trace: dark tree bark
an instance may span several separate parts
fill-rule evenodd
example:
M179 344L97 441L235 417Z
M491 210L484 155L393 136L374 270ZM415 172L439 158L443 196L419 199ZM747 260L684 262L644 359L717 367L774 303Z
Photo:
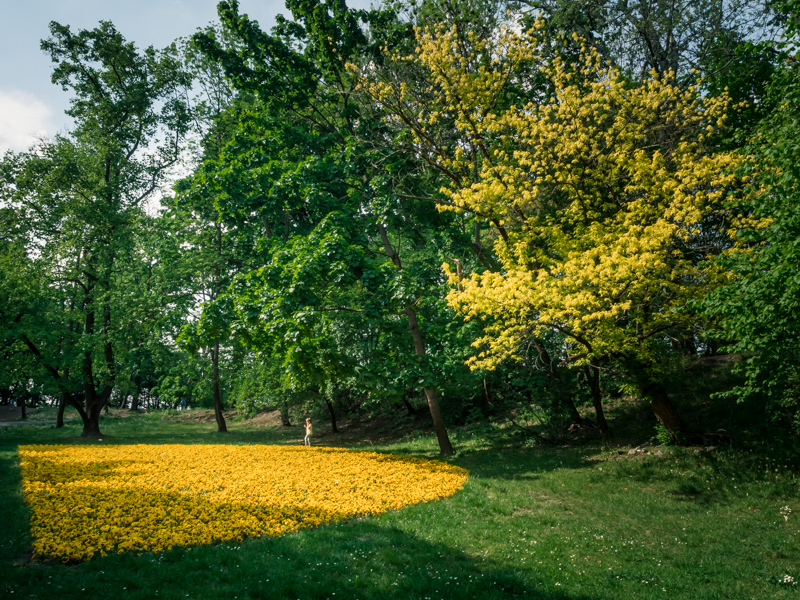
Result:
M336 415L332 404L326 397L325 402L327 407L330 415L332 430L333 433L339 433L336 420Z
M641 398L648 402L658 421L669 433L675 443L680 444L687 443L691 437L687 427L674 405L671 401L665 387L647 365L634 359L625 362L628 371L632 374L635 379Z
M454 450L448 436L439 405L436 389L432 386L425 386L424 389L440 449L442 455L452 454ZM407 316L409 328L414 344L416 354L421 360L425 355L425 345L418 324L416 312L411 304L404 308L404 312ZM390 242L385 228L382 224L378 224L378 231L387 254L398 270L402 270L402 264L399 256L394 249Z
M212 350L212 382L214 409L216 421L219 433L228 433L227 426L224 418L220 386L219 361L219 334L214 339L214 346ZM213 297L215 301L220 295L221 279L222 243L222 226L218 219L215 224L216 234L216 242L217 262L214 268L214 280Z
M416 416L418 413L416 409L411 404L408 399L408 392L402 397L402 401L406 409L409 416Z
M280 429L291 427L289 416L288 404L285 400L281 403L280 414Z
M101 438L102 434L99 427L99 419L95 417L91 417L84 422L81 437L96 439Z
M130 412L136 412L139 410L141 389L141 377L138 373L137 375L133 376L134 390L132 397L131 403Z
M678 444L686 443L689 438L687 428L676 408L671 401L664 387L659 381L649 380L639 385L641 395L649 404L659 422L669 433L672 437L674 442Z
M220 388L219 367L219 340L217 337L212 353L212 370L214 406L215 416L218 428L218 432L223 433L228 432L224 418Z
M57 414L57 419L56 428L60 428L64 427L64 413L68 400L68 394L62 393L60 397L58 409Z
M110 339L106 338L104 346L104 355L108 372L108 380L98 394L94 371L94 362L92 352L89 348L84 353L81 372L84 391L84 411L79 411L83 424L82 437L95 438L103 437L99 425L99 418L102 410L108 402L113 391L113 380L115 372L113 353ZM96 318L94 293L96 288L97 279L89 274L84 295L84 307L85 311L84 326L84 333L92 337L95 333L95 322ZM110 314L107 308L103 312L103 328L108 329L110 318Z
M599 369L593 365L584 365L584 371L591 394L592 400L596 415L598 426L601 432L604 436L608 434L608 426L604 415L604 411L602 403L602 394L599 381Z
M425 386L424 389L440 449L440 453L444 455L455 453L453 447L449 439L441 412L435 387L431 386ZM415 346L415 353L420 357L425 356L425 348L423 339L419 328L415 311L410 306L405 308L405 312L407 316L410 330Z

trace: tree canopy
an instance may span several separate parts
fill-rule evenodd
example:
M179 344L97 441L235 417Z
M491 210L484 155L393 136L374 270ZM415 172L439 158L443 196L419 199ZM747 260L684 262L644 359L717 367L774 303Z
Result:
M218 4L219 21L162 50L136 48L109 22L78 32L55 22L42 46L54 62L52 82L71 93L72 130L0 161L0 284L4 357L0 378L3 401L15 392L74 407L84 420L84 435L99 435L99 412L112 401L122 406L214 405L218 431L225 431L224 406L281 411L283 425L310 411L321 411L337 429L337 415L399 410L414 414L425 402L442 452L452 452L447 423L537 411L539 440L556 439L570 424L610 433L602 410L609 397L625 392L649 404L670 439L682 443L696 434L666 382L675 364L727 354L745 378L729 391L744 400L771 402L777 418L797 414L797 229L796 168L797 27L793 2L602 3L460 0L396 1L368 10L351 9L343 0L289 0L271 32L263 29L232 0Z

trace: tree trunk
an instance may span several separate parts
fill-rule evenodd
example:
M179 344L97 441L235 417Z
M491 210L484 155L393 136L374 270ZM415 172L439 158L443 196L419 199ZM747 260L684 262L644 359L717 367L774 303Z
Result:
M91 348L84 349L81 372L84 397L84 410L79 411L83 424L82 437L95 438L101 437L99 426L99 418L101 410L104 404L102 394L98 395L95 385L93 366L94 362ZM96 278L90 277L84 292L84 302L83 307L85 311L84 324L84 334L94 337L95 331L95 306L94 291ZM105 389L110 395L110 391Z
M59 403L57 414L57 419L56 428L60 428L64 427L64 413L67 402L67 393L62 393L60 398Z
M134 386L134 391L131 402L130 412L138 412L140 403L141 383L141 376L137 374L137 375L133 377Z
M332 427L332 433L339 433L337 425L335 412L332 404L326 397L325 402L327 407L330 415Z
M26 406L26 398L27 394L21 394L20 398L21 404L20 403L21 411L21 417L24 421L27 417Z
M608 434L608 426L604 414L602 402L602 394L599 381L599 369L592 365L584 365L584 371L590 388L593 405L595 409L598 426L601 432L604 436Z
M83 429L81 435L81 437L96 439L103 437L99 427L99 417L100 411L97 411L96 414L87 414L87 418L83 419Z
M212 370L214 406L215 416L218 428L218 432L223 433L228 433L222 409L222 404L219 380L219 339L216 337L214 347L212 353Z
M648 401L658 421L669 433L672 437L674 442L678 444L686 443L688 438L686 426L669 397L663 385L658 382L652 381L640 387L642 397Z
M446 455L454 453L453 447L449 439L439 405L436 390L433 386L425 386L424 389L440 449L441 455ZM409 306L404 309L407 316L412 337L414 341L416 354L421 358L425 355L425 351L424 342L418 324L416 314L412 307Z
M482 393L478 395L480 406L481 412L483 413L484 417L488 417L490 414L492 405L491 400L488 389L488 385L485 377L482 383Z
M638 361L628 361L626 365L636 381L640 396L648 402L658 421L669 433L676 444L684 444L689 440L688 430L676 408L672 403L664 386L647 367Z
M291 425L289 417L288 404L286 400L281 403L280 414L280 429L284 429L292 426Z
M416 409L412 406L407 397L407 395L402 396L402 401L406 409L409 416L415 416L418 414L417 413Z
M440 449L442 455L452 454L454 450L447 433L441 413L435 387L425 385L424 389ZM425 345L419 328L416 314L412 306L406 306L404 311L408 319L409 327L415 346L415 352L421 361L425 354ZM385 227L378 223L377 228L386 252L398 270L402 270L402 264L399 256L394 249L390 242Z
M79 411L83 422L83 430L80 437L95 438L101 438L102 434L99 427L99 418L103 408L109 397L111 391L107 386L99 396L93 388L88 394L92 398L86 402L86 410Z

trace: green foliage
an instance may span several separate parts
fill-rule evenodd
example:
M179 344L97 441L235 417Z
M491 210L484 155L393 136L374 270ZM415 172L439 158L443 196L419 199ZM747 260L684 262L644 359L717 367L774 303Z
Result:
M626 2L609 3L602 0L518 0L517 6L534 8L526 16L544 17L551 37L561 31L576 34L596 48L606 58L622 69L634 80L645 79L652 70L662 76L672 72L684 86L693 83L697 73L715 78L727 69L738 70L746 59L740 52L739 44L746 40L775 41L779 31L772 17L772 3L764 0L734 0L723 3L712 0L696 0L692 2L678 3L667 0L634 0ZM758 78L750 82L757 85Z
M710 297L706 304L709 313L720 318L721 334L724 340L731 340L730 350L744 355L745 360L740 366L747 381L733 390L741 400L760 398L770 403L777 412L790 415L796 427L800 427L800 323L800 244L800 197L798 193L800 150L800 113L797 108L800 98L800 71L792 64L777 73L770 87L770 93L778 107L761 125L748 148L750 156L746 169L756 192L746 200L732 206L732 211L747 216L735 235L736 246L720 260L721 266L732 273L733 281Z
M68 114L76 120L73 130L50 141L43 141L26 153L8 153L0 164L0 196L9 225L11 256L24 261L33 277L27 291L11 309L13 348L24 348L39 371L21 370L15 377L47 379L50 394L58 394L82 414L86 435L99 435L97 421L100 410L109 402L124 373L136 380L149 353L147 336L161 340L160 331L145 331L141 323L153 315L152 280L153 264L146 237L152 223L142 206L163 181L170 166L174 164L189 120L181 89L190 81L178 64L172 48L160 52L150 48L140 52L107 21L92 30L73 31L53 21L50 26L52 36L41 44L54 62L53 82L73 93ZM16 267L4 260L3 270Z
M674 439L671 433L662 425L658 424L655 429L656 431L656 438L661 445L671 445L674 443Z
M371 10L353 10L342 0L288 0L272 31L263 30L232 0L218 5L219 21L163 50L135 48L109 21L85 31L54 23L42 47L54 61L53 82L72 94L73 131L0 161L0 343L0 394L16 389L52 402L63 397L93 425L103 404L141 397L156 405L217 406L231 401L245 414L276 407L296 413L389 414L425 394L452 425L515 413L554 439L621 390L669 406L667 388L687 356L712 354L725 345L745 358L738 396L766 398L779 414L799 415L798 385L796 199L798 75L792 59L799 25L796 0L716 3L444 0L391 1ZM747 156L748 191L711 177L699 166L738 149ZM145 206L181 159L191 170L155 217ZM481 282L506 282L468 322L455 309ZM498 33L505 24L518 34L539 19L536 57ZM420 63L416 41L441 26L451 42ZM708 320L696 318L694 301L714 285L708 274L732 282L707 300ZM645 98L617 120L621 131L637 127L634 143L604 124L636 98ZM474 342L499 339L492 373ZM705 193L713 202L669 216L681 193L690 204ZM525 293L532 273L553 284L532 301ZM623 224L624 207L642 204L641 220ZM676 111L688 97L697 100L696 120ZM667 222L659 240L635 229ZM722 189L734 188L741 198L722 207ZM713 271L701 272L703 262L721 252ZM636 248L650 243L651 269ZM621 265L598 278L591 275L610 263ZM721 322L720 337L708 334L714 318ZM556 108L580 105L583 117ZM448 83L430 78L449 69ZM662 170L649 179L650 160Z

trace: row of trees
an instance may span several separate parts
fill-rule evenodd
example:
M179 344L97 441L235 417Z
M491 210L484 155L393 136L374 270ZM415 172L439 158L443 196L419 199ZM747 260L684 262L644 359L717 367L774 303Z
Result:
M280 409L285 424L292 406L316 405L329 413L335 431L337 412L395 405L414 412L416 399L425 397L442 453L452 452L444 421L484 415L502 402L543 410L539 420L557 430L571 423L607 429L604 399L624 388L650 404L664 431L677 442L692 437L663 381L672 364L729 348L743 358L741 385L732 393L771 402L777 413L796 415L798 339L798 214L795 151L799 88L793 52L799 29L794 3L722 2L496 2L453 0L390 3L370 10L350 10L342 0L287 0L291 18L280 17L269 34L241 12L235 0L218 4L220 22L162 51L136 49L109 23L78 33L54 23L43 47L54 58L53 82L73 91L74 130L1 162L3 235L0 241L4 394L35 389L80 412L86 435L99 435L99 412L112 401L136 408L142 394L166 402L213 403L220 432L226 430L222 407L226 398L245 410ZM154 212L145 206L181 164L189 169Z

